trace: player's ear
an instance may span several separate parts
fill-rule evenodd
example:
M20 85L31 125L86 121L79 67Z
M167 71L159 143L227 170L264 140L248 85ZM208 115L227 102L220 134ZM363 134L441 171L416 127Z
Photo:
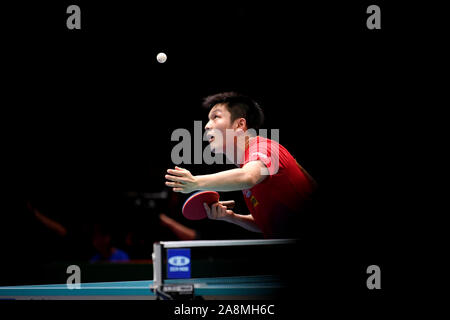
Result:
M236 125L235 129L236 131L240 129L240 130L245 131L247 127L246 120L245 118L239 118L235 120L235 127Z

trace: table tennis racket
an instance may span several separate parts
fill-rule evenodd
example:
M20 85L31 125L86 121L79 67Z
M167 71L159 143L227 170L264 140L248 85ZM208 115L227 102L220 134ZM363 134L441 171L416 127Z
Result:
M201 191L196 193L195 193L188 198L185 202L182 208L182 213L187 219L194 220L198 220L203 219L207 217L207 213L204 207L204 202L210 206L215 203L219 201L219 196L218 192L214 191Z

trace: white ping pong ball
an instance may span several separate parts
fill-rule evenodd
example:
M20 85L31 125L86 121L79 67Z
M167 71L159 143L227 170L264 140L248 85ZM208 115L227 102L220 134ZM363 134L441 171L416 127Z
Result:
M167 55L165 53L161 52L162 53L158 53L157 57L156 57L158 62L161 63L162 63L166 62L167 58Z

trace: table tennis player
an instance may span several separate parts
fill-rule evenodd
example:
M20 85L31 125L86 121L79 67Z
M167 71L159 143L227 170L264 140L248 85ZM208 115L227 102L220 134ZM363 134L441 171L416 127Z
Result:
M178 167L167 170L166 179L166 185L173 188L173 192L189 193L200 190L208 190L221 192L241 190L250 214L240 214L231 210L218 201L210 206L204 205L208 218L230 222L254 232L262 232L265 238L272 238L295 237L298 233L298 223L316 188L316 184L312 177L303 169L289 152L280 144L273 140L255 134L256 130L260 129L264 119L264 114L260 106L250 97L234 92L223 92L206 97L203 102L203 106L209 110L208 119L205 129L211 149L215 153L222 153L239 168L203 175L192 175L188 170Z

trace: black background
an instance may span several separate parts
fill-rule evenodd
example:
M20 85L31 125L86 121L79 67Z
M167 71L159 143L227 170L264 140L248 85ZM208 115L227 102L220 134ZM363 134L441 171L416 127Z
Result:
M265 128L280 128L280 141L318 182L321 187L317 215L307 218L307 226L302 234L305 246L297 255L307 261L308 271L320 275L315 285L326 290L345 290L358 297L377 296L365 288L366 267L375 263L382 268L384 296L400 285L401 278L396 275L402 255L409 249L402 232L410 217L404 209L404 178L409 173L402 160L413 136L410 118L414 113L405 99L413 99L418 86L415 77L419 66L411 67L416 60L417 39L423 39L425 30L416 25L406 23L411 7L378 2L382 10L382 30L366 29L366 7L373 3L322 2L291 4L280 2L246 3L227 1L200 3L152 3L97 1L21 3L4 10L5 76L2 118L5 197L11 199L25 195L33 199L50 215L71 225L113 212L117 221L123 218L116 205L126 191L163 191L165 170L172 166L170 152L175 143L170 141L171 132L178 127L193 130L193 120L201 120L205 124L207 113L200 105L203 97L220 91L235 90L251 95L261 104L266 116ZM229 238L254 236L239 230L212 223L197 225L209 237ZM67 30L65 10L70 3L81 6L82 30ZM213 172L214 168L193 165L185 167L194 173ZM13 239L21 229L12 217L11 228L4 224ZM156 61L157 52L165 52L169 59L162 65ZM15 251L14 242L2 242L5 252ZM3 265L15 263L7 256Z

